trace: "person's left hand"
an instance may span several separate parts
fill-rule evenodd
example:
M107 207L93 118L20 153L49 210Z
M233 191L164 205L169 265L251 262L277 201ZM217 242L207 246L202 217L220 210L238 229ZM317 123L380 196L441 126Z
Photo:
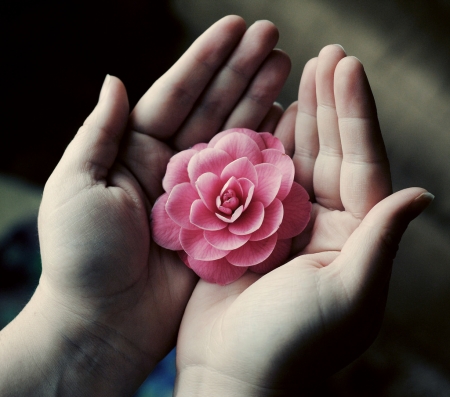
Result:
M273 103L289 73L290 60L282 51L274 50L279 32L271 22L260 21L247 28L241 17L229 16L219 21L201 36L170 70L153 85L129 115L127 95L123 84L115 77L107 78L101 92L99 103L68 147L63 157L46 185L39 215L39 226L43 271L36 293L22 317L29 316L46 321L58 336L53 340L43 331L33 332L29 339L33 352L38 347L38 357L27 361L38 363L45 360L42 355L51 351L53 360L43 372L48 374L64 370L70 373L56 374L52 385L61 383L61 393L65 390L78 395L124 395L134 391L158 362L173 348L184 309L197 280L196 275L181 262L177 254L160 248L150 240L150 215L152 204L162 192L162 178L169 159L177 151L209 139L222 129L237 125L255 129L262 123L274 123L282 114ZM6 332L25 329L19 319ZM53 351L52 346L61 347L63 351ZM45 342L53 343L45 350Z
M300 86L298 103L287 110L275 131L293 157L296 171L295 180L307 188L313 204L311 219L307 229L293 243L291 261L263 276L248 272L235 282L224 287L199 280L184 314L177 345L177 381L175 395L255 396L290 395L345 366L369 345L377 333L383 314L392 263L398 243L408 223L424 209L431 199L423 189L411 188L391 195L389 166L380 131L373 97L361 63L356 58L347 57L341 47L332 45L324 48L318 57L306 65Z

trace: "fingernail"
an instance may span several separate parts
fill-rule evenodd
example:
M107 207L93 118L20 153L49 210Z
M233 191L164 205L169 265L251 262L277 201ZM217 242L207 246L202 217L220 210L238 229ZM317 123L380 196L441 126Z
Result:
M419 214L427 208L434 199L435 197L432 193L428 192L424 192L417 197L410 203L409 207L409 211L416 214L415 216L419 215Z
M110 80L110 76L111 75L107 74L104 80L100 93L99 98L99 102L106 94L106 93L108 90Z

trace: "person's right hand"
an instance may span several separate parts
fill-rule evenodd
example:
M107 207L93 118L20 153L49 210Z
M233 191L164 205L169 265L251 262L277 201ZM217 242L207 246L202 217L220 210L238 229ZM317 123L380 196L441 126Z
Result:
M292 396L344 366L364 351L378 332L384 310L392 264L399 241L409 222L428 205L432 197L421 188L412 188L392 194L388 161L379 127L375 105L363 67L355 57L347 57L341 47L332 45L324 48L318 57L306 65L300 86L298 103L286 111L275 132L283 141L295 164L295 180L306 188L313 204L310 223L307 228L292 244L292 260L267 274L261 275L249 272L232 284L220 286L200 280L192 295L182 321L177 346L177 380L175 396Z

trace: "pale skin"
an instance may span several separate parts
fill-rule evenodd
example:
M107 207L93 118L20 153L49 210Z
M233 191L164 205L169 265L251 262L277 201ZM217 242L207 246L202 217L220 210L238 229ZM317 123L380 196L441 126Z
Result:
M411 188L392 195L389 168L372 95L361 63L355 57L348 57L340 46L331 45L324 48L317 57L306 65L300 86L298 102L286 111L275 132L292 154L296 169L296 180L307 189L313 202L312 218L305 234L295 240L292 254L297 258L264 276L248 273L231 285L223 287L199 281L188 304L181 326L177 346L177 361L178 375L175 396L283 396L300 395L321 380L347 364L367 348L377 333L383 314L392 264L398 244L408 222L427 206L432 197L421 188Z
M390 194L389 171L368 86L360 88L363 74L356 60L340 61L344 56L338 46L327 50L306 67L297 104L283 113L274 102L289 73L290 62L285 53L274 49L279 34L273 24L262 20L246 29L243 19L233 16L224 18L204 33L175 65L148 90L130 114L124 85L116 77L106 77L98 104L70 145L47 183L38 219L43 268L38 288L25 309L0 334L0 395L87 395L130 396L175 343L179 328L177 395L261 395L286 392L292 385L288 368L291 359L304 368L304 377L319 375L314 369L327 356L326 374L346 364L367 345L375 333L382 313L394 248L406 226L430 201L422 189L408 189L377 203ZM174 254L150 242L150 208L162 191L161 182L168 159L177 151L210 139L215 133L230 127L245 127L261 131L274 131L295 154L296 179L308 189L315 201L308 241L298 240L295 252L307 253L264 277L249 274L227 288L201 282ZM343 135L364 133L357 151ZM377 184L361 190L361 180ZM322 148L327 147L335 154L329 157ZM330 88L330 74L334 73L334 88ZM340 175L340 186L330 182ZM348 342L355 344L355 349L345 349ZM317 90L317 104L312 98ZM328 138L320 132L329 130Z

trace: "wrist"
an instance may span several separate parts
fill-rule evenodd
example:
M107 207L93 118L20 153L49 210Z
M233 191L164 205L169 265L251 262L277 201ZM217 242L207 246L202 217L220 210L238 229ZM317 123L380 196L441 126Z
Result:
M181 370L177 370L177 375L175 384L174 397L204 397L208 396L223 397L276 397L287 396L286 391L280 390L272 389L254 384L214 370L198 365L193 366L186 366Z
M124 396L133 394L145 377L141 369L147 367L131 342L100 322L75 315L69 309L56 304L38 287L31 300L19 315L0 334L0 395L46 395L77 396L84 395L107 396Z

